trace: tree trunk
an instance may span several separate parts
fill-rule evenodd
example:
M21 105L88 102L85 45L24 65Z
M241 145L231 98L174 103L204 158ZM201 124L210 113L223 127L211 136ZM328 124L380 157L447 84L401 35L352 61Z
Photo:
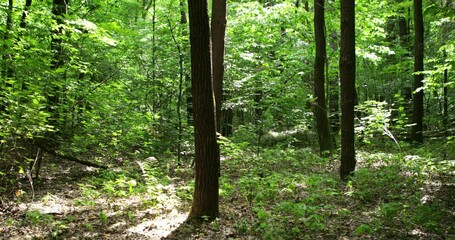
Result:
M416 91L413 96L413 122L414 124L411 131L411 137L413 141L419 143L423 143L423 103L424 93L422 88L423 86L423 74L414 74L414 91ZM414 0L414 11L415 31L414 58L415 58L414 65L414 72L420 72L424 70L423 60L424 56L424 28L423 23L422 4L422 0Z
M399 31L399 35L400 41L401 46L406 47L408 46L408 36L409 32L408 31L406 18L404 17L404 13L402 17L401 15L398 20Z
M194 118L195 138L195 161L196 175L195 188L192 206L189 218L193 218L205 216L215 219L219 214L219 185L220 165L219 150L216 135L215 110L212 85L210 45L210 33L207 0L188 0L189 14L191 54L191 71Z
M3 65L2 74L4 78L4 79L11 78L13 75L13 70L12 63L13 65L12 56L10 53L11 39L11 33L13 25L13 20L12 16L13 12L13 0L8 0L8 4L6 20L5 27L5 32L3 36L3 49L4 53L2 57L3 57Z
M183 53L180 44L177 40L176 36L173 29L174 29L169 18L167 18L167 20L172 39L176 47L177 53L178 53L179 77L179 86L176 110L178 121L178 129L177 152L177 162L180 167L181 163L181 153L182 141L183 129L181 113L182 99L183 92L184 76L184 62ZM182 19L181 22L183 21Z
M316 52L314 70L314 87L315 101L314 110L321 157L322 156L327 156L334 150L333 142L331 136L326 106L325 87L325 81L324 70L326 59L326 48L325 25L324 0L314 0L314 25Z
M24 9L22 13L20 25L21 28L25 28L26 26L26 21L28 14L29 11L32 3L32 0L26 0L24 7Z
M355 155L354 136L354 116L355 94L355 11L355 0L341 0L341 39L340 62L341 101L342 116L341 121L341 155L340 178L345 181L354 172L356 163Z
M232 127L233 121L233 112L232 108L230 108L223 111L222 112L222 120L223 118L222 125L222 135L228 137L232 135L233 131L233 125Z
M52 70L56 70L64 65L64 61L63 53L64 54L62 43L63 43L62 34L63 36L63 29L62 25L64 24L64 16L67 12L67 0L53 0L53 6L52 11L53 17L58 25L52 32L51 40L51 44L50 48L53 55L50 66ZM60 117L57 106L59 105L60 101L61 87L59 87L59 84L53 84L48 88L47 97L47 111L52 114L49 119L49 124L55 128L55 132L48 132L46 135L46 139L49 148L54 148L58 145L58 141L56 138L60 131ZM56 75L54 81L59 81L64 78L63 74L59 73L55 73Z
M57 27L53 32L51 44L51 50L54 54L54 55L51 67L54 69L56 69L63 65L63 50L61 44L63 42L61 37L62 33L62 26L57 26ZM66 0L53 0L53 7L52 12L56 21L58 25L60 25L64 23L64 16L67 12L67 7Z
M213 86L215 99L216 119L216 123L217 131L221 133L221 114L223 94L224 61L225 43L226 15L226 0L214 0L212 6L211 36L212 44L212 71Z
M334 77L330 78L328 86L329 85L330 86L329 90L329 111L330 115L329 118L329 122L331 127L331 131L335 138L338 134L340 129L340 124L339 103L339 93L340 95L339 86L339 77L337 72ZM334 140L334 148L336 144Z
M444 132L445 136L448 136L448 126L449 122L448 105L448 69L446 68L444 69L443 80L444 85L443 90L443 123L445 131ZM444 51L444 62L447 55L445 49Z

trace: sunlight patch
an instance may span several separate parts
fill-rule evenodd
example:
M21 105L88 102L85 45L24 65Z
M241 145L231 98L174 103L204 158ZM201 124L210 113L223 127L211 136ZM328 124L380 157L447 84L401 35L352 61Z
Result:
M168 235L173 231L178 228L180 224L182 224L186 219L189 213L181 213L174 209L172 211L164 215L160 216L155 219L145 221L137 225L132 227L127 230L128 232L135 233L149 237L152 239L160 239Z

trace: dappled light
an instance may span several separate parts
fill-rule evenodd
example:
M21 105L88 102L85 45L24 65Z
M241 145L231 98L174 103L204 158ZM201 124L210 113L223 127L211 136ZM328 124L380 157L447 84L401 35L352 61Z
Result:
M261 0L255 1L227 0L88 0L2 0L0 11L0 240L69 239L181 240L332 239L409 239L436 240L455 239L455 0L373 0Z

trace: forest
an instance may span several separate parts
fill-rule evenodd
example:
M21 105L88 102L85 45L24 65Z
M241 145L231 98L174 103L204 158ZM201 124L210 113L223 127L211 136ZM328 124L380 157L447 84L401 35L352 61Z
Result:
M455 0L231 0L0 0L0 239L341 239L455 239L455 74Z

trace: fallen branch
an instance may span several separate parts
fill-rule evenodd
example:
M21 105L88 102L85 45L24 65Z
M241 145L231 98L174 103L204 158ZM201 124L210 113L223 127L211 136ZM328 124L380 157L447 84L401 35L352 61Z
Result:
M104 169L105 169L109 168L106 166L91 162L79 159L75 157L57 153L55 150L49 149L43 145L35 142L33 144L37 147L41 149L45 152L50 154L56 157L81 164L92 167Z

